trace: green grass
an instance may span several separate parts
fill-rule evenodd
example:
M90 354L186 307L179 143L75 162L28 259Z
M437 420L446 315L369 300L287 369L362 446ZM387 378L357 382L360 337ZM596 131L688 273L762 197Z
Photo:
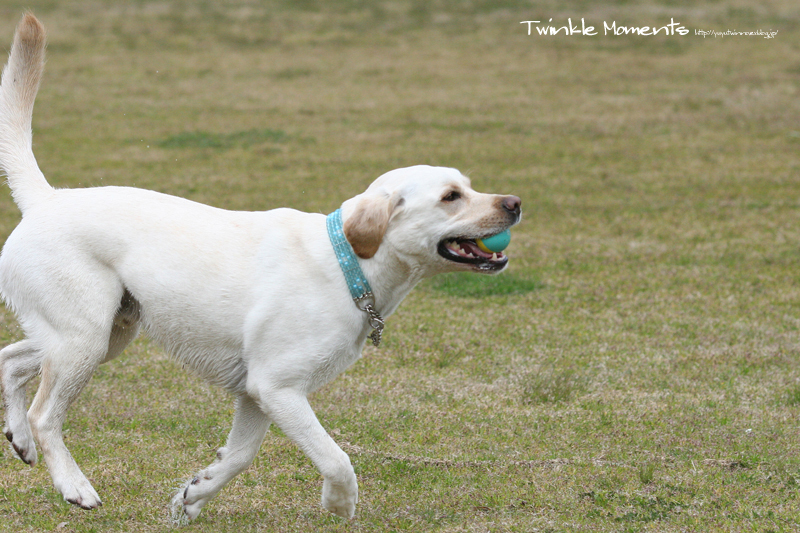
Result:
M576 375L575 371L571 369L556 372L549 370L535 369L531 375L526 378L522 393L522 403L526 405L534 405L548 403L567 402L583 390L581 377Z
M543 285L539 280L522 278L510 273L499 276L490 276L478 274L454 274L439 275L426 283L428 287L452 297L468 297L479 298L493 296L519 295L538 290L543 289Z
M200 149L204 148L223 149L228 149L236 147L247 148L264 143L277 143L284 142L287 136L285 132L267 129L263 130L254 129L228 134L211 133L203 131L181 132L158 142L157 146L162 148L181 149Z
M516 194L523 199L524 221L512 231L509 271L496 277L448 276L424 282L389 320L381 349L366 347L363 359L311 399L320 420L352 458L361 486L356 520L346 523L320 509L321 480L309 461L277 430L272 428L254 464L227 487L185 531L378 531L507 532L794 531L800 528L800 139L798 8L795 1L777 0L746 8L735 2L524 2L383 1L59 2L28 2L49 29L48 64L34 116L34 149L45 175L57 187L136 185L227 208L254 210L284 206L329 213L388 169L422 163L455 166L470 175L477 190ZM61 502L43 466L24 466L7 446L0 448L0 531L164 531L170 529L168 502L177 485L211 461L228 432L233 410L228 396L187 374L144 336L119 359L101 368L67 418L66 443L105 502L101 509L87 513ZM777 38L528 37L519 20L550 19L642 26L678 20L690 29L780 29ZM0 39L8 49L22 6L1 3ZM8 193L0 195L0 240L5 238L20 219ZM0 312L0 346L23 335L10 310Z

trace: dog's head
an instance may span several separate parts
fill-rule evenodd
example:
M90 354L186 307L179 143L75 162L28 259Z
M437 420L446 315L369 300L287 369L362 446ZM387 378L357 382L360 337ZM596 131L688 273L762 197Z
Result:
M520 199L514 196L477 193L471 188L469 179L455 169L425 166L415 166L391 171L381 176L363 193L349 200L343 205L344 233L358 256L367 259L385 254L399 256L404 262L422 270L425 276L451 271L474 271L486 273L495 273L505 269L509 258L503 253L486 253L477 246L476 241L495 235L518 223L521 217Z

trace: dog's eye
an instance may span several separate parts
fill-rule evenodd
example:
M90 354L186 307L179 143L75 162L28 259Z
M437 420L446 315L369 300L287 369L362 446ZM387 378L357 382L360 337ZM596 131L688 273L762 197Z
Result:
M462 196L460 192L458 191L452 191L442 198L443 203L444 202L453 202L460 199Z

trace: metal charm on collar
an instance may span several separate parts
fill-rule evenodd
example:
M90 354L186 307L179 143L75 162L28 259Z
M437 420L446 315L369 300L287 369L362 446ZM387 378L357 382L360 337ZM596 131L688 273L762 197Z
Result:
M376 347L380 346L382 332L384 328L385 324L384 320L374 307L374 297L371 292L359 298L353 300L356 302L357 307L369 315L368 321L373 330L368 337L372 342L372 344ZM366 303L362 304L365 300L368 303Z
M368 281L360 268L357 258L351 246L344 235L341 216L341 210L338 209L326 217L327 230L338 261L344 275L353 300L358 308L368 314L368 323L373 329L369 336L374 346L378 347L381 341L381 337L384 326L384 320L374 307L375 300Z

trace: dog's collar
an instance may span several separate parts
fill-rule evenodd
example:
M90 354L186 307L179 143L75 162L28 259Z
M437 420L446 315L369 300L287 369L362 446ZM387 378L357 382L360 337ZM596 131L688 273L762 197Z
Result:
M358 259L344 234L341 213L341 208L326 216L327 231L341 269L344 275L352 297L357 307L368 314L368 321L373 330L369 336L374 346L379 346L384 325L384 320L374 307L375 301L371 287L359 264Z

